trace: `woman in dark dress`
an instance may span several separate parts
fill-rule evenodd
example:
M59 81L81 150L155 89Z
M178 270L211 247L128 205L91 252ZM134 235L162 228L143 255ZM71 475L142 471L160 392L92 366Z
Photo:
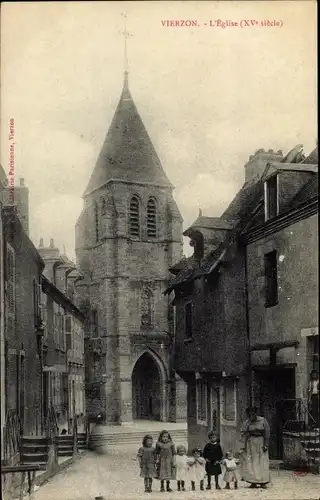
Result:
M211 476L215 476L215 485L216 489L221 489L218 480L219 476L222 472L220 462L223 458L223 454L222 449L220 445L220 441L214 433L210 432L208 435L209 441L205 446L203 452L203 456L206 460L207 485L207 490L211 490Z

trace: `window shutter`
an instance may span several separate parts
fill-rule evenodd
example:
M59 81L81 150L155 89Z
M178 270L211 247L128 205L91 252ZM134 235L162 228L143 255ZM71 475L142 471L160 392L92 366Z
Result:
M148 202L147 209L147 236L150 238L155 238L157 235L156 214L156 205L155 200L151 198Z
M140 212L139 201L137 197L133 197L131 200L130 205L129 227L130 235L132 236L139 237L140 235Z

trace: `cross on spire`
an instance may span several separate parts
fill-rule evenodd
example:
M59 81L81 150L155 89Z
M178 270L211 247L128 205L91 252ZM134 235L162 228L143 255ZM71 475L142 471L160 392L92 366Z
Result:
M124 66L125 74L129 73L128 72L128 64L127 45L127 39L133 35L127 31L126 24L127 14L125 13L121 13L121 15L124 19L124 30L120 32L124 37Z

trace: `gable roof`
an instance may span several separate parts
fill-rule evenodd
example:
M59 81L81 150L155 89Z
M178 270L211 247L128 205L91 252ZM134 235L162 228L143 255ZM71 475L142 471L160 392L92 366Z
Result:
M314 174L311 178L301 189L293 199L290 205L290 208L295 208L304 203L318 196L318 175Z
M196 220L188 229L184 231L183 236L187 236L190 230L195 229L207 229L226 230L230 230L233 228L233 224L229 221L226 221L219 217L209 217L200 215Z
M123 90L112 121L84 195L85 196L112 180L118 180L127 182L149 184L169 188L173 187L168 179L166 175L132 98L128 85L128 73L125 74Z

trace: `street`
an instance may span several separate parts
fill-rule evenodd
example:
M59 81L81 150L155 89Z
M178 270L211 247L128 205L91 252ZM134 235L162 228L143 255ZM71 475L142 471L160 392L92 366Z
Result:
M34 496L35 500L93 500L100 495L107 499L138 499L142 497L149 497L164 498L168 500L180 498L189 499L216 498L227 499L243 498L247 499L260 498L264 500L274 499L281 500L293 499L306 500L319 500L320 481L318 476L311 474L303 476L289 471L271 470L272 483L267 490L250 490L247 483L240 483L240 490L202 491L180 493L176 491L176 482L172 482L173 493L160 493L160 486L159 481L154 481L152 494L144 493L143 479L140 478L137 463L135 459L136 448L131 445L109 449L108 455L100 455L90 452L70 467L57 475L36 491ZM222 488L225 484L221 482Z

